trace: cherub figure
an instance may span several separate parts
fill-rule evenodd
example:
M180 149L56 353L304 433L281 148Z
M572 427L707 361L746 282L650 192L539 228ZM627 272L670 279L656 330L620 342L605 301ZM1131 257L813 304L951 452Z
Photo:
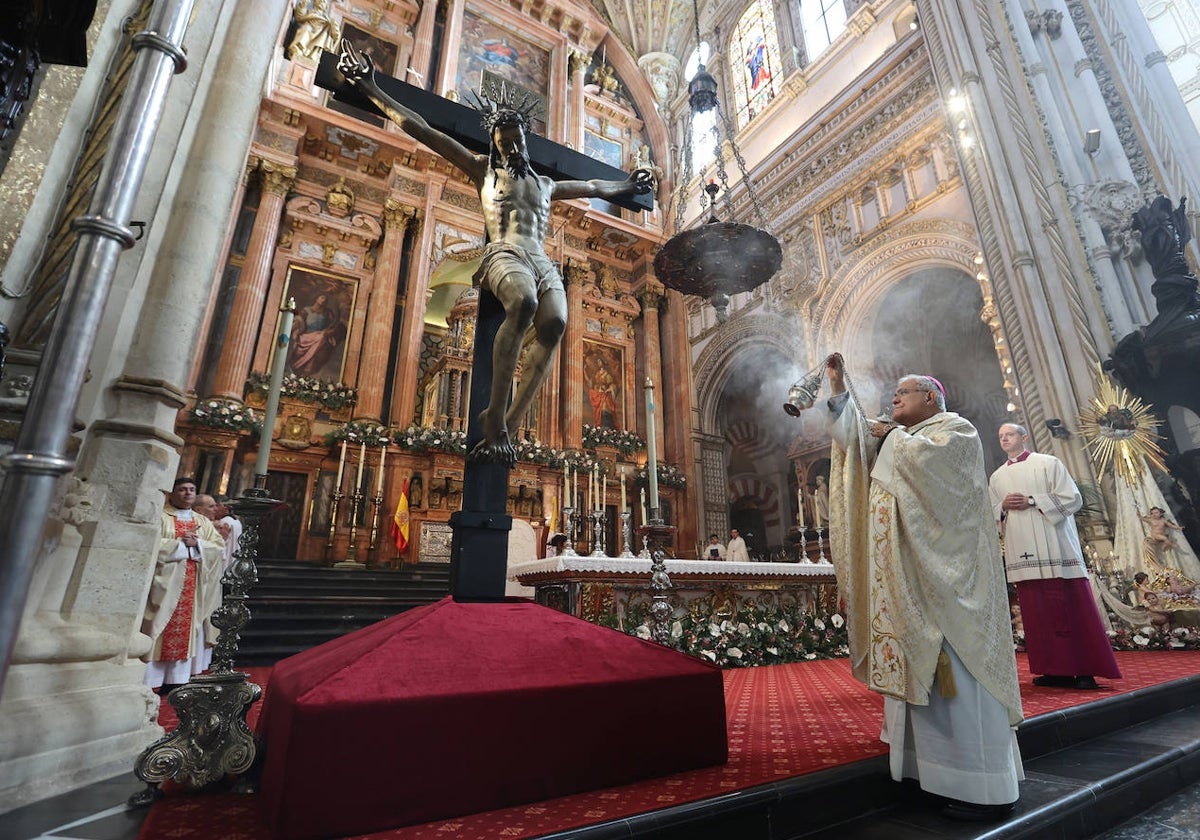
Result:
M1176 546L1170 531L1182 531L1181 527L1165 517L1165 511L1160 507L1155 506L1151 508L1148 516L1140 516L1141 520L1147 525L1148 531L1145 541L1147 546L1153 549L1157 557L1162 558L1167 551L1174 551Z

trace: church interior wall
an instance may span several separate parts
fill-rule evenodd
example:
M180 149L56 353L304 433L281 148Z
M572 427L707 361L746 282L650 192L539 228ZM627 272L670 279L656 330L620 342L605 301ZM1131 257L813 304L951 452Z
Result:
M786 246L787 269L762 288L735 296L730 323L719 327L708 305L656 289L647 262L668 224L662 209L642 217L581 201L555 208L548 252L569 268L568 295L576 294L578 340L620 351L621 425L645 436L641 381L661 371L664 448L690 478L689 489L664 491L679 519L682 552L698 533L729 533L732 459L721 399L741 363L756 352L780 393L831 348L866 359L885 355L879 321L891 294L919 273L955 269L958 282L979 285L955 323L986 330L971 357L983 367L990 339L1003 397L991 383L979 396L1027 420L1039 448L1059 454L1082 481L1092 469L1080 443L1051 440L1042 428L1047 417L1072 417L1090 388L1092 364L1125 329L1150 317L1149 275L1127 230L1130 205L1155 187L1173 196L1198 192L1196 144L1194 85L1177 101L1161 85L1190 55L1156 55L1150 28L1121 0L1068 0L1060 37L1026 16L1021 2L967 5L918 0L920 29L909 29L907 0L855 4L846 33L819 56L804 52L795 21L779 21L786 75L777 98L738 136L773 227ZM190 408L210 395L235 289L247 280L250 234L268 222L258 214L266 165L296 169L287 197L315 203L314 211L281 210L278 239L268 243L269 281L257 312L248 372L265 370L290 265L336 273L358 284L342 380L359 387L372 297L387 279L379 267L389 199L414 212L403 238L413 257L403 270L388 351L396 362L384 419L406 426L425 397L414 371L423 347L441 347L445 328L425 324L435 273L456 246L479 246L478 201L458 172L396 130L327 109L310 61L286 59L291 3L198 4L186 40L190 70L175 78L135 217L149 222L144 238L122 258L80 406L81 458L49 527L52 546L40 560L0 718L0 811L125 769L157 732L154 697L140 685L146 639L135 632L149 582L162 493L178 470L204 464L220 490L246 486L250 474L249 436L188 425ZM395 50L393 73L458 96L464 11L472 9L548 50L549 135L578 144L589 126L614 143L626 169L643 146L664 169L660 199L671 192L671 136L680 136L686 84L664 102L627 45L588 3L557 0L528 13L512 3L332 4L341 22ZM13 199L0 209L0 283L9 291L26 289L56 218L105 79L125 40L119 23L149 0L102 0L90 37L91 66L84 72L50 70L0 186ZM733 475L736 499L757 499L775 540L789 521L793 484L819 472L824 433L807 417L777 420L790 439L753 438ZM427 499L414 513L414 534L444 523L461 495L461 457L405 453L390 457L388 503L403 476L421 476ZM573 440L584 411L581 355L564 354L538 407L553 443ZM275 447L278 471L293 476L305 512L337 457L320 442L298 450ZM557 498L557 475L523 464L515 480L514 507L535 525ZM704 14L701 35L714 43L709 69L724 83L740 65L716 30L741 16L746 3L727 2ZM952 86L969 88L976 153L969 152L945 98ZM329 196L340 178L354 195L362 227L329 213ZM0 319L20 326L36 296L0 296ZM1098 154L1079 149L1078 131L1106 118ZM346 411L311 424L311 441L354 415ZM317 557L324 535L302 532L298 551ZM12 355L32 372L37 349ZM610 68L620 85L605 89L600 67ZM646 347L650 325L663 339ZM1194 416L1175 423L1194 431Z

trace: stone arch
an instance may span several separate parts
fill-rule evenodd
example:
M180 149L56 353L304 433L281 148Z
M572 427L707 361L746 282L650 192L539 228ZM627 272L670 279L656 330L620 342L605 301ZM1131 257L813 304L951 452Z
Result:
M732 319L704 348L697 358L694 370L697 403L700 413L700 429L707 434L722 435L722 426L717 415L721 395L736 370L736 360L768 351L797 364L801 356L803 344L793 323L790 327L785 317L773 318L759 313L742 318ZM782 393L780 399L781 404L787 393Z

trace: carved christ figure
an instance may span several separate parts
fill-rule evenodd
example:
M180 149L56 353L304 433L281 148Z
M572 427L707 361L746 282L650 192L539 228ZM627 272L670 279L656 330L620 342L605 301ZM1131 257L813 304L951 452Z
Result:
M430 126L422 116L394 100L377 87L372 61L343 38L340 49L339 72L382 110L398 127L463 171L477 188L483 211L488 243L474 281L497 297L506 315L493 344L493 376L489 404L480 414L483 437L469 457L515 465L516 454L509 437L509 427L517 423L529 408L536 393L548 375L553 356L565 328L567 305L561 273L543 250L553 200L587 197L612 198L620 195L647 192L652 188L652 173L638 169L626 181L588 180L555 180L532 171L525 140L530 121L529 106L481 102L482 123L490 138L489 154L473 154L456 139ZM510 407L505 411L524 337L532 326L536 336L525 358L524 373Z

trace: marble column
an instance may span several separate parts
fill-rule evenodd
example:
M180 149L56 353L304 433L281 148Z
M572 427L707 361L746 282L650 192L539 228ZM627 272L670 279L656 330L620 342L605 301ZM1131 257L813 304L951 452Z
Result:
M587 264L571 257L565 266L564 279L567 289L568 316L564 338L560 347L561 367L563 380L561 413L563 447L579 449L582 445L583 405L584 391L582 353L582 340L585 324L583 305L583 287L589 276Z
M580 150L584 148L585 117L586 111L584 89L586 81L585 75L590 62L590 55L582 49L572 47L569 56L570 82L571 83L570 94L571 105L570 112L570 122L566 132L566 141L573 149Z
M212 396L241 401L260 328L285 199L295 181L296 167L264 160L260 167L262 193L234 300L214 383Z
M285 0L257 2L197 4L187 37L190 83L172 86L167 114L143 186L142 202L156 209L144 241L120 260L118 286L129 293L111 298L100 330L104 351L92 355L93 385L101 395L92 403L81 403L81 416L90 420L74 477L66 478L62 508L47 522L47 546L38 563L0 710L0 812L128 771L137 753L163 732L157 724L158 698L141 684L150 640L138 632L158 548L164 490L172 486L182 442L173 432L209 296L218 268L278 31L262 20L283 20L291 5ZM103 30L118 32L124 12L114 4ZM99 51L87 72L103 73L111 54ZM90 109L91 99L72 107Z
M420 259L411 268L411 276L407 278L405 300L399 333L400 337L399 358L410 362L398 365L394 382L393 393L390 409L390 423L404 427L414 422L418 384L419 366L417 362L420 358L424 333L424 320L431 270L427 259ZM433 250L433 225L421 224L422 213L428 218L429 207L440 197L440 190L430 189L431 193L437 193L426 197L426 209L412 218L421 226L414 254L431 254Z
M434 70L430 66L431 61L438 3L430 0L421 4L414 35L413 52L410 61L411 67L421 74L419 86L427 90L431 89L432 81L431 74ZM414 83L416 79L409 79L406 71L404 80Z
M383 419L383 396L392 341L401 256L405 235L409 221L415 216L415 210L390 196L385 201L383 212L384 237L379 250L367 316L357 381L358 395L356 418L379 422Z
M446 0L447 8L445 23L441 64L435 84L430 90L445 97L450 92L456 90L458 55L457 51L461 41L464 0Z

